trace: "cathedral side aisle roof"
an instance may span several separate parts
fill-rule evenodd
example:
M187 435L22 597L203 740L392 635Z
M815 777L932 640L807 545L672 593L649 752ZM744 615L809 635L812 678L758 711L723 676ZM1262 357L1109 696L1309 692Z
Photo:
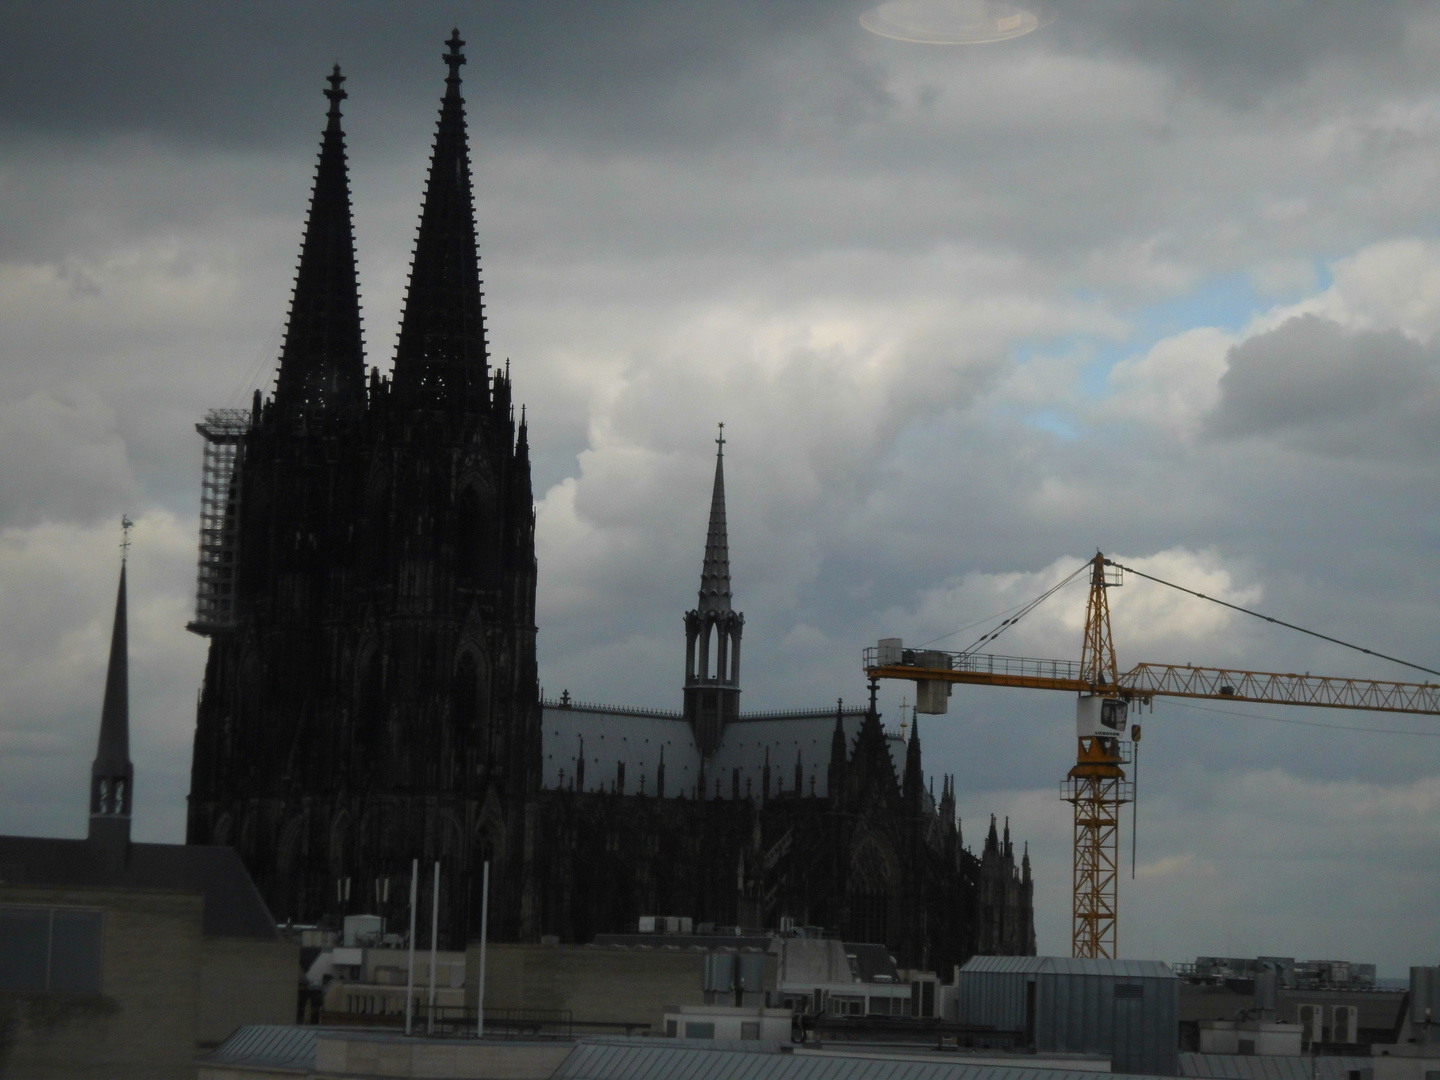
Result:
M623 760L627 795L639 793L642 776L646 794L656 793L660 746L665 748L666 796L694 797L701 759L691 727L679 714L646 709L548 701L543 706L543 788L570 788L583 744L585 760L585 791L610 791ZM707 798L715 798L715 781L720 780L720 797L731 798L737 781L741 794L760 792L768 750L773 785L777 779L783 792L793 792L797 753L802 766L804 794L820 797L828 795L827 767L835 718L834 710L787 710L746 715L725 728L720 746L706 766ZM864 715L860 709L848 709L843 716L848 745L854 744ZM887 739L887 747L897 770L903 763L903 746L897 737Z

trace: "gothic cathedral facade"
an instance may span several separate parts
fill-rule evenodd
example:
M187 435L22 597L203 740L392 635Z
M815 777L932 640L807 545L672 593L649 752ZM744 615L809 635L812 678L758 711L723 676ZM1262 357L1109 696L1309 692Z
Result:
M937 800L924 783L917 729L904 740L882 728L872 692L868 707L801 713L740 712L741 614L732 607L722 451L717 461L699 601L685 616L685 670L680 709L673 713L541 701L537 677L535 523L526 422L514 414L508 371L491 368L486 339L460 66L459 33L448 41L447 73L392 376L365 369L338 66L330 78L329 108L274 394L256 400L235 431L212 545L202 539L201 587L226 594L191 626L211 639L195 730L187 842L235 846L278 920L306 923L379 913L395 928L407 922L412 861L442 863L439 932L446 948L460 947L479 930L481 866L490 865L490 935L518 942L554 933L571 942L633 928L640 914L680 914L722 925L773 926L786 917L890 945L903 964L947 969L976 951L1034 953L1030 867L992 827L981 857L963 848L950 777ZM430 874L422 873L419 910L430 911Z
M331 77L330 106L274 395L255 404L233 476L234 618L206 629L211 639L196 727L187 840L236 846L277 917L302 921L349 911L375 911L402 925L413 858L446 866L442 923L449 941L460 941L479 924L479 863L492 863L494 932L514 939L534 930L532 830L540 736L536 662L534 516L525 422L515 420L507 374L491 368L487 351L460 70L464 60L456 34L445 59L449 66L392 377L365 376L338 69Z

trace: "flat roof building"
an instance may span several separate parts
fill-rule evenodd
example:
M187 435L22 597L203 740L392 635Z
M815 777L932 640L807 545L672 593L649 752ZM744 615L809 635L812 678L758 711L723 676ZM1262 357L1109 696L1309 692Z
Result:
M298 947L282 941L267 908L233 848L131 842L133 771L128 752L128 674L125 571L122 564L97 754L91 770L89 830L85 840L0 836L0 1032L0 1074L29 1077L165 1078L194 1076L196 1055L218 1045L241 1024L293 1020L297 995Z
M1168 965L1158 961L1120 960L1060 957L1008 957L986 956L972 958L959 970L959 1022L1024 1032L1024 1042L1039 1052L1104 1054L1117 1072L1175 1076L1178 1072L1178 1016L1179 982Z

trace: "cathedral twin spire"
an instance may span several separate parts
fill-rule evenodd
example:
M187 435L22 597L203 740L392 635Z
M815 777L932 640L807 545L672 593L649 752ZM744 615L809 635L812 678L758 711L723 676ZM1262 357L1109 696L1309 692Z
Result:
M281 410L315 415L364 404L364 364L352 216L340 106L347 93L340 88L344 80L337 63L328 79L330 87L324 92L330 102L285 339L274 400Z
M420 407L470 410L489 401L489 375L465 117L459 69L465 62L458 30L452 33L444 59L448 70L394 366L394 389L409 403ZM352 216L340 107L344 77L336 64L325 93L330 102L275 393L275 404L280 411L310 415L329 413L364 404L364 364Z
M444 58L448 71L400 333L394 375L397 392L418 405L462 409L488 401L488 352L484 325L465 117L459 69L466 61L461 49L465 43L453 30Z

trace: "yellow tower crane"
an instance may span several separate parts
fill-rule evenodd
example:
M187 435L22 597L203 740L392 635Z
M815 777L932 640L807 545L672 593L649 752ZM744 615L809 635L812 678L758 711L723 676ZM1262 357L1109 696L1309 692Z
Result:
M1145 663L1120 673L1111 634L1108 590L1121 584L1124 571L1294 630L1437 676L1439 672L1365 649L1201 594L1111 561L1098 552L1090 562L1090 587L1080 662L922 649L905 649L901 639L884 639L864 652L864 667L870 679L901 679L916 682L916 712L945 713L952 684L960 683L1066 691L1077 694L1077 761L1060 787L1060 796L1074 808L1072 955L1115 958L1118 926L1119 809L1134 796L1123 767L1129 759L1127 742L1140 739L1140 726L1128 727L1129 706L1150 704L1155 696L1223 699L1233 701L1440 715L1440 685Z

